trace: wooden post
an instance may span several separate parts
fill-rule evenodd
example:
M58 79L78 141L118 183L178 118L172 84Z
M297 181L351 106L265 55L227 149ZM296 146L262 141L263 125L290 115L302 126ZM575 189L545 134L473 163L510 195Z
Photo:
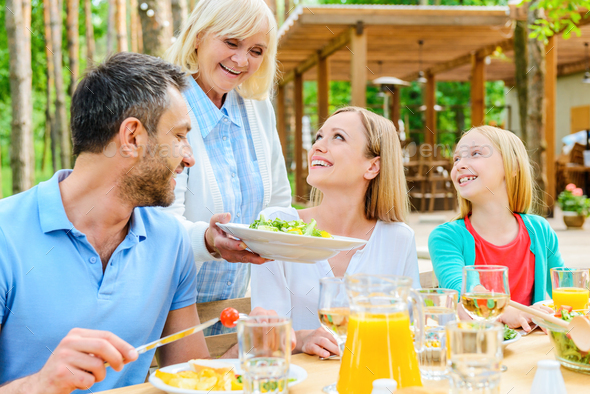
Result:
M130 42L131 52L139 53L138 38L138 30L139 20L137 0L129 0L130 20Z
M291 11L292 11L291 6L292 8L291 1L292 0L284 0L284 9L283 22L287 20L289 16Z
M548 207L548 213L549 217L553 217L554 207L556 196L555 162L556 106L557 57L557 41L554 36L551 36L546 46L545 57L546 64L545 83L545 111L546 115L545 134L545 140L546 146L545 150L546 168L546 203Z
M351 57L351 105L355 106L364 107L366 106L367 65L367 35L363 23L359 21L355 28L351 29L351 43L350 47Z
M400 110L400 89L394 85L389 88L391 91L391 97L392 95L391 104L390 114L391 119L394 124L396 129L399 134L399 123L401 111Z
M127 19L126 4L126 0L116 0L116 13L115 17L116 21L117 41L117 52L124 52L128 51L127 34L127 27L126 23Z
M94 28L92 22L92 5L91 0L84 0L85 19L86 37L86 62L87 68L93 65L93 62L95 51Z
M277 8L276 0L265 0L265 2L268 6L269 7L278 23L278 19Z
M471 92L471 123L472 127L482 126L485 122L485 59L479 56L473 55L472 58Z
M328 118L329 114L329 85L330 81L329 70L329 63L328 58L322 58L320 55L317 67L318 99L318 122L320 127L327 118Z
M69 89L70 96L72 96L77 85L79 74L79 11L80 5L78 0L67 0L66 4L67 12L66 22L67 32L68 51L70 80Z
M286 127L285 98L285 86L281 85L278 89L277 100L277 129L282 149L284 159L288 156L286 151L287 145L286 131Z
M428 73L426 75L427 80L425 92L426 98L426 122L425 139L425 143L430 145L433 149L436 142L436 113L435 109L436 99L436 82L434 74Z
M300 202L304 202L305 187L303 181L303 157L302 134L302 119L304 114L303 101L303 75L298 73L295 75L294 86L295 116L295 136L294 140L295 150L295 163L296 167L295 176L295 191L296 201Z

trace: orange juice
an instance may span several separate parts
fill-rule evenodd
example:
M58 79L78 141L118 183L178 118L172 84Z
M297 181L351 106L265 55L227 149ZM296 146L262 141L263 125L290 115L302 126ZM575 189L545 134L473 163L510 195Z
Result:
M587 309L588 307L590 292L589 290L584 288L570 287L561 287L553 290L553 299L556 312L562 305L571 307L575 310L580 310Z
M414 386L422 386L417 358L410 329L410 322L407 312L396 312L384 314L358 313L351 314L348 326L348 334L341 365L337 388L339 394L366 394L372 392L372 382L376 379L391 378L396 380L399 388Z

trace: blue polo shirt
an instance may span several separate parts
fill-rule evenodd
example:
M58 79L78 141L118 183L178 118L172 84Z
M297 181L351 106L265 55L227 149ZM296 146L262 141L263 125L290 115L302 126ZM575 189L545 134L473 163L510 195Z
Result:
M58 183L70 174L71 170L58 171L51 179L27 191L0 201L0 385L13 380L39 371L62 339L74 327L111 331L135 347L160 338L169 311L196 304L196 271L188 234L176 219L153 208L141 207L135 208L131 216L128 234L114 252L103 274L100 257L87 238L72 225L65 212ZM94 385L91 390L95 392L144 382L155 350L139 356L138 360L125 366L121 373L109 368L105 380Z

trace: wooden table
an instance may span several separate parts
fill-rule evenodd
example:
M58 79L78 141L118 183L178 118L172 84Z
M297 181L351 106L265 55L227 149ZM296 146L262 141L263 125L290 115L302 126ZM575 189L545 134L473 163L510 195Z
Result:
M528 394L536 371L537 361L544 359L554 359L552 347L548 337L538 330L533 333L512 344L506 348L504 363L508 368L508 372L502 373L501 394ZM321 388L337 380L339 366L339 360L319 361L317 357L300 354L292 357L292 362L306 369L309 377L303 382L290 389L290 393L295 394L322 393ZM562 373L569 393L584 393L590 391L590 376L560 368ZM104 394L162 394L163 392L153 387L148 383L102 392ZM438 382L424 381L425 386L447 391L449 385L445 382Z

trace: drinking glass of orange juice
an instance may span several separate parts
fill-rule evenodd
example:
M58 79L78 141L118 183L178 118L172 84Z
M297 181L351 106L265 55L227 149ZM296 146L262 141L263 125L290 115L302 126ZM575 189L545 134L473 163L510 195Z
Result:
M551 275L553 299L556 311L562 306L567 306L571 307L575 310L588 310L590 291L589 292L590 278L590 269L570 268L562 267L560 268L552 268L550 271Z
M422 386L416 349L421 353L424 342L424 323L423 302L419 294L411 288L412 278L389 275L379 275L356 274L345 277L345 284L350 304L350 311L347 338L342 358L337 390L339 394L363 394L370 393L372 389L372 382L377 379L395 379L399 387ZM409 309L410 304L413 311L414 333L412 333Z

